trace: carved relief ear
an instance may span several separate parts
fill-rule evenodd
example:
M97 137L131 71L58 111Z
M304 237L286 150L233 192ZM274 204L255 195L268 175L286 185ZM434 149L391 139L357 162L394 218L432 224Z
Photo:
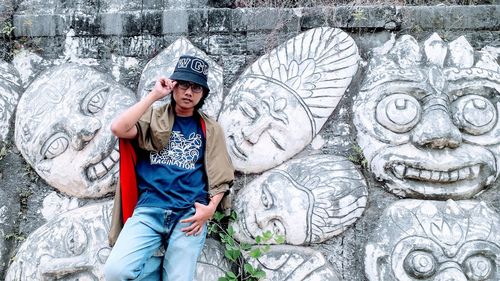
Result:
M365 256L364 260L365 266L365 275L369 281L384 281L391 280L390 277L391 268L390 264L389 257L384 250L379 247L379 245L371 243L368 243L365 248Z

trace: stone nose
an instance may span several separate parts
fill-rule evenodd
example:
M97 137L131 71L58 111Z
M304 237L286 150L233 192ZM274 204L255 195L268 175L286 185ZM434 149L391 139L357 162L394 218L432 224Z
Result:
M417 146L426 147L430 147L434 149L452 148L456 148L462 143L462 136L458 128L452 123L447 99L441 98L432 98L424 104L424 108L421 121L413 131L411 137L412 142Z
M434 279L434 281L468 281L467 277L465 275L459 268L455 267L448 267L438 273Z

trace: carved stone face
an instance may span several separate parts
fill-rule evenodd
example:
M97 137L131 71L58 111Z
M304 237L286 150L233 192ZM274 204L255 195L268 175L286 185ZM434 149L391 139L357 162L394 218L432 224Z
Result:
M234 84L224 102L224 106L218 120L226 133L226 140L233 163L237 170L247 173L255 173L264 171L283 163L308 145L321 128L335 108L357 70L359 57L357 48L353 40L345 33L337 29L329 28L315 28L301 34L279 46L268 54L263 56L246 70Z
M6 141L8 134L10 131L10 124L11 118L18 102L19 97L22 90L20 77L16 69L11 65L5 62L0 60L0 142Z
M9 267L6 278L7 281L52 280L104 280L102 270L111 250L108 245L107 235L109 231L109 219L111 215L112 202L106 202L83 207L70 211L50 221L28 236L27 240L20 247L13 262Z
M203 59L209 64L208 85L210 89L210 93L206 99L202 109L206 114L215 118L218 116L222 105L223 87L223 83L222 68L204 52L196 47L184 37L181 37L148 62L141 75L138 91L139 98L145 98L153 88L156 82L159 77L169 77L173 72L180 56L183 55L192 55ZM159 106L170 102L170 96L168 95L163 99L154 103L154 106Z
M496 180L499 171L500 125L498 121L500 81L500 68L493 57L484 52L475 52L464 38L460 38L448 44L444 43L436 34L420 46L413 37L403 36L386 55L376 55L370 64L365 81L354 105L354 122L358 131L358 141L373 173L384 182L390 191L400 196L418 197L442 199L449 198L459 199L471 197Z
M23 95L19 103L16 118L16 144L25 158L40 176L57 189L70 195L78 197L100 197L114 190L114 184L117 179L118 167L117 163L119 158L117 138L113 136L110 130L110 124L115 116L136 102L133 92L115 82L109 77L88 67L74 64L66 64L49 70L38 77L30 86Z
M297 99L278 84L268 83L260 83L253 78L240 80L237 88L229 94L226 101L230 102L221 114L219 121L225 132L230 155L235 166L250 171L259 170L269 162L270 158L281 159L280 162L291 157L312 140L311 129L311 121L307 113Z
M249 243L255 243L255 238L268 230L277 235L283 235L287 244L302 245L321 242L341 233L361 216L366 204L366 185L362 176L355 168L352 163L341 157L322 155L293 160L275 169L270 170L241 189L237 195L235 203L235 211L239 214L236 222L232 223L237 240Z
M340 280L338 274L321 253L310 248L280 245L281 246L271 246L270 250L257 259L249 259L248 262L265 272L266 276L265 280L271 281L294 280L292 281L313 280L323 280L336 281Z
M500 280L500 216L487 207L484 203L476 201L460 201L456 202L451 200L445 201L400 200L386 209L366 247L365 256L365 269L366 277L371 281L411 281L424 280L443 281L447 280L460 281L489 281Z

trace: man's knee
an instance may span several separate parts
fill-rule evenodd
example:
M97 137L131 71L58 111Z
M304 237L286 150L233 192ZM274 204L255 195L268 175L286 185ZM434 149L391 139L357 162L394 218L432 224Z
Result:
M121 263L112 260L108 260L105 265L104 268L104 272L105 280L108 281L117 281L128 280L130 279L129 274L130 276L130 272L128 272L126 267Z

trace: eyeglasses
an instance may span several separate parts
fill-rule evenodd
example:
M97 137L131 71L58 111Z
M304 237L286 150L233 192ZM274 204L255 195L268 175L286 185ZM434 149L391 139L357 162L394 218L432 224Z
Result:
M191 82L183 81L177 81L177 84L181 90L187 90L190 88L193 93L199 93L203 92L203 87L197 84Z

